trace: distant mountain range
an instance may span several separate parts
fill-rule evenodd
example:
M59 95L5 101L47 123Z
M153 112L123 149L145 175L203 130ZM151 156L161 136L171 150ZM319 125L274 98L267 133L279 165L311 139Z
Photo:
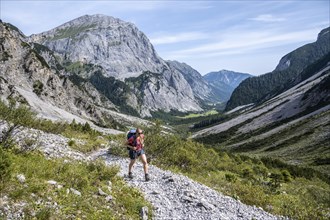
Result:
M221 70L217 72L210 72L203 76L203 79L207 81L210 86L211 86L213 91L217 94L217 97L221 97L222 100L229 100L230 97L235 88L244 80L247 78L252 77L252 75L246 73L242 73L226 70Z

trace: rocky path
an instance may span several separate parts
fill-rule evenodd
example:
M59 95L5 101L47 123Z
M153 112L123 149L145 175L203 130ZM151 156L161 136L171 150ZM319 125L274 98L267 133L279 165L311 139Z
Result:
M272 215L259 208L252 206L248 206L230 197L222 195L216 191L194 181L185 176L166 171L150 165L149 170L151 181L145 183L143 172L142 162L137 163L134 168L134 177L132 180L127 178L127 172L129 160L108 154L106 150L101 150L90 155L93 159L100 158L104 159L108 165L120 165L120 175L126 180L128 184L141 190L144 194L146 199L151 202L154 208L154 219L159 219L163 220L168 219L189 219L194 220L219 219L223 220L228 219L260 219L264 220L269 219L283 219L283 218Z
M24 139L34 139L35 143L33 149L37 149L44 153L47 158L55 158L64 157L76 160L91 161L100 158L104 160L107 165L118 165L120 169L119 175L123 177L129 185L137 188L144 194L146 199L154 206L153 214L155 219L165 220L169 219L173 220L182 219L188 220L219 219L223 220L228 219L246 219L250 220L255 219L265 220L270 219L283 219L282 217L274 216L254 206L248 206L230 197L222 195L216 191L194 181L185 176L166 171L150 165L149 170L151 181L145 183L142 164L141 162L136 163L134 170L135 178L131 180L127 178L127 172L129 159L115 156L108 153L108 149L101 149L88 155L72 150L67 144L69 139L59 135L49 134L33 129L25 129L16 133L15 140L19 145L24 144Z

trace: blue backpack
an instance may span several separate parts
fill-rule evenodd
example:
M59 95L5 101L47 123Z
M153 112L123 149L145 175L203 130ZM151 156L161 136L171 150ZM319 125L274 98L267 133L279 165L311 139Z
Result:
M129 143L130 146L135 146L136 142L135 144L136 140L135 142L136 136L135 137L136 133L136 129L130 129L127 133L127 140L131 138L133 135L134 137L134 141ZM131 150L129 149L131 148L127 147L128 150Z

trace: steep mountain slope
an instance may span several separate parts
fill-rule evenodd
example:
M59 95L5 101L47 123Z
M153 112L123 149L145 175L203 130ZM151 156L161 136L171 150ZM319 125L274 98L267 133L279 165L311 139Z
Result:
M255 155L272 156L284 159L290 163L295 164L312 166L319 170L329 174L330 162L329 134L330 94L329 82L330 78L330 59L321 68L319 62L314 63L320 70L313 73L309 73L310 77L284 92L258 106L248 109L242 110L240 114L235 113L236 115L229 120L218 125L196 132L193 137L207 143L220 143L223 148L230 151L252 153Z
M245 73L240 73L232 71L225 70L221 70L217 72L210 72L203 76L203 79L209 83L217 96L222 98L222 100L227 101L230 97L235 88L244 80L247 78L252 77L252 75Z
M59 62L69 69L74 69L76 65L82 67L84 73L80 76L93 84L99 92L106 96L113 102L118 105L122 105L120 110L130 114L145 116L150 116L153 111L164 111L177 110L182 112L191 111L202 111L201 105L199 101L195 96L191 87L181 72L168 66L166 62L159 57L147 37L132 24L109 16L99 15L86 15L66 23L52 30L35 35L30 36L29 41L46 46L60 58ZM83 68L90 66L90 65L97 66L102 70L96 71L89 71ZM115 90L120 95L113 99ZM114 86L120 86L115 89ZM197 97L202 95L198 93Z
M330 52L330 28L326 28L320 32L316 42L305 45L284 56L280 61L278 65L274 71L257 77L250 78L241 83L234 91L226 106L226 110L230 110L238 106L253 103L260 103L265 101L294 86L291 82L300 83L295 79L304 69Z
M42 117L54 120L65 120L70 122L74 119L78 122L94 122L100 125L116 128L118 124L117 121L123 122L123 124L127 124L127 116L119 116L115 111L117 107L103 95L99 93L91 83L85 82L77 86L69 79L68 74L59 64L57 69L52 68L56 63L51 51L44 51L42 57L38 52L38 45L29 44L25 41L25 37L12 25L4 23L0 23L0 95L2 100L14 99L19 102L24 103L29 105ZM116 119L111 116L115 115ZM43 59L47 56L47 60Z
M184 77L187 82L188 82L192 89L194 94L198 99L213 103L215 103L225 101L222 97L217 95L214 90L214 88L210 87L210 85L197 70L194 69L190 66L184 63L181 63L177 61L167 61L167 63L171 69L174 69L180 72Z

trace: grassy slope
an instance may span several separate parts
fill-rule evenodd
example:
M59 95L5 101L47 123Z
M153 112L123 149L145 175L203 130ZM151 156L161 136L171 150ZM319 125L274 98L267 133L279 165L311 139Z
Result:
M289 216L296 219L326 219L327 210L330 208L330 189L329 184L325 181L326 177L321 174L316 175L314 171L310 169L301 168L296 166L289 166L282 162L268 158L258 159L243 155L233 154L229 154L190 140L186 140L176 135L167 136L159 134L160 128L145 128L146 142L146 151L151 163L160 167L182 173L227 195L231 196L240 200L244 203L261 207L271 213ZM123 147L115 147L111 149L111 153L125 156L127 153Z
M150 204L144 200L143 195L135 189L127 186L122 179L117 176L118 168L105 166L104 161L98 161L90 163L60 159L54 160L47 160L41 153L34 151L24 150L24 148L17 148L10 138L6 140L2 138L0 141L0 197L8 196L10 202L17 203L26 202L27 204L23 211L26 219L33 219L33 215L38 219L138 219L140 210L144 206L148 206L150 211L150 218L152 214L152 209ZM89 152L105 145L108 141L108 137L102 135L98 132L92 130L88 124L83 125L72 122L71 124L63 123L53 123L47 120L36 119L33 113L23 106L16 108L13 102L9 107L0 102L0 120L5 120L11 122L13 126L17 127L22 126L36 128L50 133L61 134L71 139L68 143L73 148L82 152ZM109 202L106 201L104 196L99 196L97 192L99 188L114 198ZM19 174L23 174L26 178L26 184L19 183L16 177ZM46 183L50 180L54 180L64 187L58 188ZM81 192L82 196L77 196L71 193L67 193L71 187ZM34 139L24 140L27 145L34 144ZM9 203L13 210L15 205ZM111 181L111 189L108 188Z
M25 219L33 218L33 214L38 219L66 219L70 218L81 219L135 219L139 218L139 211L143 206L147 206L151 207L144 199L141 193L125 184L122 179L117 176L118 168L105 166L104 161L98 161L91 163L84 163L76 161L64 162L64 159L48 160L42 155L36 152L24 153L15 153L15 151L1 151L1 160L8 160L11 162L10 171L11 175L5 181L1 181L0 188L2 196L7 195L11 201L20 202L28 202L24 209ZM104 196L97 195L99 187L108 194L112 196L112 200L108 203ZM22 173L26 178L26 183L20 184L15 176ZM71 187L81 192L81 197L68 192ZM50 180L54 180L63 187L61 189L46 182ZM111 187L109 188L109 181Z
M244 126L247 122L242 123L218 134L217 134L197 139L215 148L237 153L243 153L250 156L268 157L279 158L291 164L310 167L322 172L330 176L329 166L330 168L330 142L328 133L330 128L330 110L315 115L296 122L292 124L293 119L289 119L274 123L246 133L242 133L238 132L240 127Z
M281 158L291 164L294 164L308 166L325 173L330 176L330 141L329 137L330 121L330 110L321 114L308 118L297 123L293 124L279 132L275 132L268 136L255 136L242 143L237 144L233 146L229 146L228 148L236 152L249 152L246 154L253 155Z

